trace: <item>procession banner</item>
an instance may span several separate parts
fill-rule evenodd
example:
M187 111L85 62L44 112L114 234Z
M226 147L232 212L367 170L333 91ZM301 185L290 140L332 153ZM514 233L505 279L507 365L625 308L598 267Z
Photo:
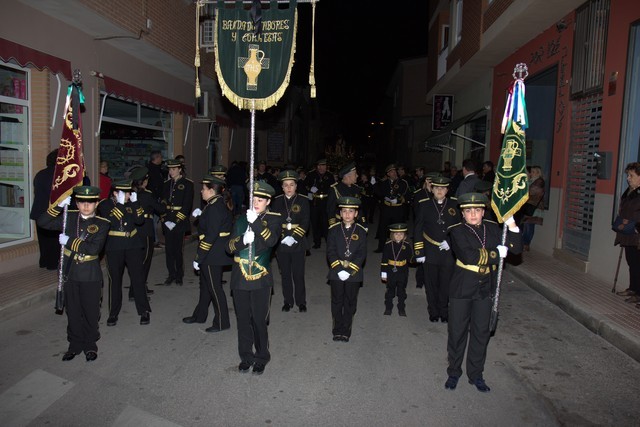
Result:
M223 0L218 0L217 15L215 22L214 50L215 54L215 67L222 94L240 109L254 109L264 110L277 104L288 86L293 63L296 43L297 11L297 0L291 0L287 8L279 9L277 1L272 0L268 9L262 9L258 6L258 19L256 19L256 10L243 9L242 1L236 1L232 7L226 8Z

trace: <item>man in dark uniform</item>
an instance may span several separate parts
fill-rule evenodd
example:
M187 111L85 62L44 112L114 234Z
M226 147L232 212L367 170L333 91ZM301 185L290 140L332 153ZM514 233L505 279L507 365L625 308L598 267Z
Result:
M327 278L331 287L331 309L333 321L333 341L349 342L351 334L353 318L356 312L358 293L364 279L363 268L366 260L367 250L367 228L356 222L361 201L354 197L340 197L337 203L340 210L341 220L330 226L327 239L327 259L330 267Z
M398 178L396 166L390 163L385 169L387 178L378 182L374 188L377 198L382 201L380 219L378 226L378 248L373 252L382 253L384 245L386 241L387 230L390 224L397 223L405 223L407 211L404 207L405 200L408 190L408 183L403 179Z
M281 183L284 194L275 197L272 206L272 212L278 212L285 219L282 225L282 231L276 253L282 279L282 289L284 300L282 311L289 312L294 305L298 305L300 312L306 312L305 266L306 238L310 222L310 211L309 202L305 195L300 195L296 192L298 175L294 170L284 170L278 177Z
M183 285L184 267L183 254L184 236L187 230L191 225L189 219L191 213L194 195L193 182L182 175L182 165L177 159L167 160L167 166L169 170L169 178L163 185L163 201L167 208L167 212L162 218L166 246L165 251L168 276L163 285L168 285L175 281L177 285Z
M99 215L111 223L105 248L106 258L109 280L109 315L106 326L116 326L122 305L122 281L125 265L129 274L130 282L137 311L141 317L140 321L141 325L149 324L151 310L147 296L145 284L143 251L144 242L136 226L144 223L144 212L137 199L137 193L132 192L132 180L125 180L113 184L111 197L101 201L98 207Z
M267 170L267 165L265 161L260 161L258 164L257 172L254 177L254 181L260 181L265 182L275 189L277 195L281 192L276 177L272 173Z
M227 169L225 166L221 165L213 165L208 171L210 175L218 178L224 181L226 181L226 177Z
M311 202L311 225L313 236L313 249L320 248L322 236L326 239L328 219L327 214L327 200L331 185L335 182L332 174L327 172L327 163L326 159L320 159L316 164L316 169L309 172L305 181L305 185L309 190L309 198Z
M434 177L431 182L433 195L417 201L414 237L414 248L416 255L416 260L423 269L424 273L426 300L428 304L429 321L434 322L440 320L445 324L448 320L449 283L453 270L454 258L446 239L448 227L460 222L460 216L456 200L447 198L448 188L451 179L444 177Z
M97 341L100 337L98 326L100 314L100 299L102 292L103 277L99 257L105 243L109 227L109 222L95 215L100 193L100 188L81 185L73 190L78 210L68 210L65 234L60 234L59 243L64 246L64 259L63 270L66 279L64 285L65 305L68 322L67 331L68 349L62 357L63 362L71 360L83 351L88 362L97 359ZM68 197L56 206L52 206L37 219L38 226L48 230L63 230L63 216L59 215L72 199Z
M327 207L328 225L330 226L341 221L340 215L338 209L338 202L341 197L348 197L360 199L362 196L363 188L355 184L357 179L356 163L350 162L339 171L339 176L341 181L336 183L331 186L327 203ZM366 217L358 215L356 221L357 222L366 228Z
M263 373L266 365L270 360L267 319L269 315L270 302L273 285L273 277L270 269L271 251L280 239L283 219L279 213L269 211L268 206L276 191L268 183L257 181L254 185L252 209L248 209L245 215L237 217L228 246L228 251L234 255L234 263L232 269L231 281L238 332L238 348L241 361L238 367L239 372L246 373L253 367L253 373L259 375Z
M507 218L504 223L509 229L505 243L502 246L502 232L498 224L483 219L485 208L489 202L486 196L478 193L465 193L458 197L459 208L462 212L463 218L462 222L449 228L449 243L456 259L453 275L450 284L450 298L447 351L449 364L447 370L448 378L445 384L446 389L454 390L462 373L462 363L466 349L466 365L469 382L481 392L487 392L491 390L484 380L483 374L487 348L490 337L490 319L492 307L492 297L497 285L497 268L500 258L506 257L508 251L517 254L522 252L521 234L512 217Z

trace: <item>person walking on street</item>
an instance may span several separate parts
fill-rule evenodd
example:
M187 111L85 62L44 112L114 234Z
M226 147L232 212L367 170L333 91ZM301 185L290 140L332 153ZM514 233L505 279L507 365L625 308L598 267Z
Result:
M375 188L377 199L382 200L380 218L377 235L379 239L377 248L374 252L381 254L386 241L387 231L390 224L406 222L407 212L405 206L405 202L409 189L408 183L404 179L398 178L396 165L390 164L385 169L387 178L378 182Z
M448 242L456 258L453 275L450 284L449 316L447 349L448 361L446 389L454 390L462 373L462 362L466 353L466 369L469 382L480 392L489 392L490 388L486 383L483 376L486 354L490 336L490 321L492 306L492 298L497 285L497 276L496 272L500 259L506 257L509 251L518 254L522 252L521 235L513 217L506 218L504 223L508 228L506 242L502 244L502 228L496 223L483 219L484 212L489 202L486 196L479 193L467 193L458 196L458 202L463 218L462 222L450 227Z
M393 301L397 296L397 307L399 316L406 317L405 303L407 296L406 289L408 281L409 271L409 264L413 259L413 251L410 243L406 241L408 227L406 223L391 224L389 230L391 238L385 244L381 261L381 281L386 284L385 303L385 308L384 315L391 315L393 307Z
M59 244L64 246L64 258L63 271L66 277L64 285L65 307L68 322L67 331L68 349L62 357L62 361L69 361L83 351L88 362L96 360L98 355L97 341L100 337L99 329L100 307L103 279L99 256L104 246L110 224L104 219L96 216L96 207L99 200L100 191L99 187L82 186L72 189L78 210L68 210L66 228L61 213L72 201L69 196L56 206L52 206L37 219L38 226L48 230L61 231L65 228L65 234L59 234Z
M198 229L199 242L193 268L199 272L200 293L198 302L191 316L183 318L183 323L204 323L208 317L209 305L213 304L214 316L211 327L206 328L206 332L219 332L230 328L228 305L222 282L223 268L227 265L231 265L231 258L227 255L226 250L231 232L233 219L232 214L233 208L230 194L225 191L225 182L220 178L209 175L201 179L202 188L200 192L205 205L202 210L197 207L191 215L198 218L197 231Z
M57 270L60 258L60 245L58 239L58 230L53 230L44 228L38 225L37 221L47 210L49 206L49 200L55 169L58 150L56 149L48 154L46 160L46 168L39 171L35 176L33 181L34 195L32 207L30 213L30 219L36 221L36 229L39 251L39 267L49 270Z
M316 169L310 172L307 176L305 182L305 186L309 189L309 193L308 197L311 202L311 225L313 240L313 248L316 249L320 248L322 238L327 236L327 226L329 218L327 212L327 201L331 187L335 181L333 175L327 172L327 163L326 159L319 159L316 164Z
M228 246L228 251L234 255L234 260L231 277L231 284L238 331L238 350L241 361L238 367L239 372L246 373L253 367L253 374L261 375L270 359L268 332L268 321L273 282L273 276L270 270L272 249L280 239L283 219L279 213L271 212L268 208L276 189L265 182L255 181L253 193L253 209L248 209L246 215L237 217Z
M278 180L282 183L283 194L275 197L272 206L272 210L279 213L285 220L282 225L282 230L279 244L276 250L276 255L282 278L282 289L284 301L282 311L289 312L294 305L298 305L299 312L307 312L305 277L305 254L307 245L306 235L310 222L310 211L309 202L306 196L297 194L297 187L298 173L292 170L285 170L279 174Z

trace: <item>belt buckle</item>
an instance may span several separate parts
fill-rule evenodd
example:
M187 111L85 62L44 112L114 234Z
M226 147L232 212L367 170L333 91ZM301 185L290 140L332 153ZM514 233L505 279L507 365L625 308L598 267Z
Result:
M347 268L349 265L349 261L347 260L341 260L341 264L343 268Z
M488 267L484 266L480 266L482 267L479 267L479 273L484 275L488 273Z
M75 259L77 264L78 263L83 263L84 261L85 255L83 254L76 254Z

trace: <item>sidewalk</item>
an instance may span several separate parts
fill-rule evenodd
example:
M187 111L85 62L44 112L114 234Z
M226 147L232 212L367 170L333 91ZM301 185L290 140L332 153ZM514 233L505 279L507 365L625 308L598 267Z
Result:
M626 304L624 299L610 292L611 285L590 275L579 272L567 265L553 258L534 251L524 253L525 261L517 267L509 266L507 272L544 296L590 330L603 338L636 360L640 362L640 310L635 308L635 304ZM0 321L7 319L25 311L32 305L41 304L50 304L53 311L58 272L43 270L35 266L6 274L0 274ZM164 249L155 249L154 256L164 253Z

